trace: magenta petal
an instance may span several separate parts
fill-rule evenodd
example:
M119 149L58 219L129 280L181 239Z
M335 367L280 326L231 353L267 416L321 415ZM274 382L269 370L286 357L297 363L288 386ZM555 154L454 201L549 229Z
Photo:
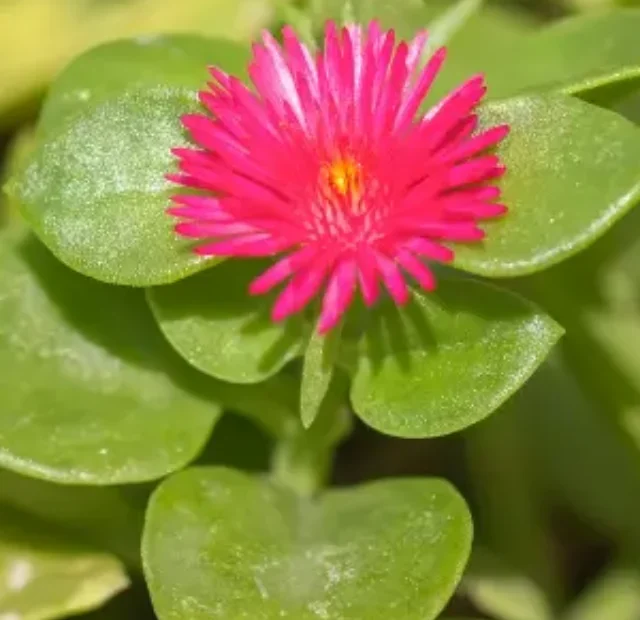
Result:
M409 291L403 276L395 263L391 260L382 254L376 252L376 265L382 277L384 283L391 296L398 305L405 305L409 300Z
M272 317L274 321L280 321L293 314L303 309L307 304L319 291L325 278L329 266L324 262L317 265L308 267L296 274L282 292L276 301L272 311Z
M423 289L427 291L431 291L435 289L436 285L435 278L431 270L426 266L410 252L404 249L398 251L397 260L399 265L403 267L409 274L413 276Z
M322 309L318 325L318 332L325 333L334 327L340 320L353 298L355 292L356 280L356 267L354 259L348 259L341 262L334 271L330 279L324 296Z
M312 247L306 247L283 258L256 278L250 285L250 293L254 295L262 294L267 292L313 260L316 256L316 249Z
M179 171L167 174L166 179L189 190L171 198L173 204L166 212L176 219L175 234L198 241L195 250L199 255L243 258L275 257L274 264L251 283L248 292L257 296L285 283L273 307L273 320L280 320L303 309L316 294L324 299L318 325L323 333L333 328L350 306L357 286L367 306L375 304L383 285L397 304L405 304L410 297L405 275L414 278L425 291L435 288L435 278L425 261L451 262L455 254L449 243L476 243L485 237L479 223L508 213L506 206L497 202L500 196L499 179L506 171L498 156L490 152L509 134L507 125L478 129L477 107L487 90L483 75L470 77L424 115L419 112L445 61L446 49L440 48L421 66L428 35L423 30L412 41L398 41L394 30L384 31L376 20L365 26L326 24L322 49L316 53L307 48L289 25L283 29L281 44L266 30L254 47L248 69L252 87L214 67L209 68L212 79L199 95L203 113L183 115L182 122L194 144L173 149Z

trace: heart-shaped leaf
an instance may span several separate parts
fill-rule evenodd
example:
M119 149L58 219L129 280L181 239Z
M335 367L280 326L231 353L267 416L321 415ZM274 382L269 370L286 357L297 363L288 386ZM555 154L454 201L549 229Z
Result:
M106 282L142 286L173 282L212 263L193 255L189 244L174 235L172 218L165 214L173 188L164 176L176 166L170 149L187 145L187 139L180 123L181 115L199 109L196 92L207 80L206 64L215 64L234 73L242 73L247 56L244 47L224 42L181 36L164 38L151 49L133 42L112 44L89 54L71 66L47 103L41 141L11 190L19 195L23 213L37 234L55 255L77 271ZM104 86L100 80L103 69L106 77Z
M111 484L158 478L189 463L204 445L218 415L219 407L204 393L206 379L177 357L158 332L141 291L108 286L75 273L56 261L36 239L12 228L3 231L0 243L0 465L26 474L60 482Z
M352 384L351 397L355 412L366 423L387 434L406 437L424 437L442 435L462 429L484 418L497 408L524 383L541 363L562 333L562 329L549 317L520 297L480 282L442 279L437 294L425 295L415 292L411 303L399 311L387 300L372 312Z
M249 284L265 267L262 261L228 261L216 267L171 285L150 289L148 297L155 316L164 334L177 351L188 361L201 370L218 378L235 383L254 383L274 374L301 351L304 323L300 314L282 323L275 323L269 318L274 295L251 297L248 292Z
M154 495L149 508L143 544L143 562L156 612L161 620L205 620L237 618L315 620L398 618L405 620L430 620L436 616L453 592L468 556L471 538L471 519L463 500L449 484L440 480L386 480L355 488L327 492L317 500L305 499L274 483L222 468L186 470L163 483Z
M20 513L0 505L0 573L2 580L0 587L0 618L8 620L52 620L91 610L98 607L128 585L128 579L120 563L114 557L85 549L62 539L57 535L43 532L43 523L26 517Z
M510 210L501 220L485 224L486 240L479 244L468 244L457 248L455 265L461 269L491 277L517 276L542 270L584 249L602 235L640 199L640 128L614 113L573 98L551 95L516 98L484 105L479 114L485 126L508 123L512 133L497 150L508 170L502 183L503 201Z

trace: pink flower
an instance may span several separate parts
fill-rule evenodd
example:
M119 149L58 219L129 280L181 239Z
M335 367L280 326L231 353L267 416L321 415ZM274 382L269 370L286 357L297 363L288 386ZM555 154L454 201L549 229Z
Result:
M446 242L478 243L485 235L478 222L504 214L507 208L495 203L501 191L492 184L505 170L496 156L486 152L508 134L508 125L478 131L474 110L486 92L483 76L472 77L424 115L419 110L445 59L445 48L440 49L420 68L428 33L422 31L409 43L396 41L394 31L383 32L375 21L365 29L354 25L338 30L332 22L327 23L323 51L314 57L288 26L283 30L284 42L282 46L267 32L255 47L249 71L254 90L216 68L209 69L214 80L199 97L210 114L187 115L181 119L199 148L175 149L181 173L168 177L179 184L204 191L175 196L171 214L181 219L175 230L182 236L204 240L194 251L203 256L278 257L274 264L250 284L251 295L263 294L284 283L271 313L276 322L304 308L320 291L324 291L319 330L324 333L336 325L350 304L358 286L367 305L375 304L382 284L399 306L408 301L407 274L428 292L436 286L428 261L450 262L455 254Z

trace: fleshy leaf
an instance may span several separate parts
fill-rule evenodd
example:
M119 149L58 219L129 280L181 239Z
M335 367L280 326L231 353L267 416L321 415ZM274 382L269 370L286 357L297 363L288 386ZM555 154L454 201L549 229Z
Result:
M636 620L640 606L640 572L636 566L620 562L608 567L598 575L570 606L563 616L563 620Z
M640 128L614 113L573 98L556 95L523 97L485 104L480 111L481 123L486 126L508 122L512 133L496 151L508 169L502 183L503 195L501 199L510 209L503 219L485 224L486 237L483 243L462 245L456 248L456 267L489 277L518 276L542 270L584 249L600 237L640 199Z
M275 324L270 317L273 295L253 297L248 294L249 283L266 267L262 261L228 261L218 266L171 285L150 289L148 297L155 316L166 338L183 357L197 368L220 379L236 383L254 383L273 375L301 351L304 323L299 315L285 322Z
M452 39L450 52L443 76L436 83L436 94L442 95L471 75L481 72L487 76L489 98L500 99L528 92L552 92L594 97L605 91L625 92L637 85L640 78L640 55L636 42L640 21L640 9L619 9L587 16L569 17L542 29L517 18L513 11L500 11L495 9L484 11L470 20Z
M246 71L247 52L239 45L223 40L213 40L194 35L176 34L150 36L116 41L97 46L78 57L58 76L47 95L38 123L38 130L41 136L58 131L79 112L124 92L152 88L162 85L169 90L188 96L203 86L208 77L206 67L219 62L235 74L244 75Z
M474 547L472 558L466 571L461 588L479 610L502 620L553 620L554 613L542 589L532 580L484 549Z
M607 13L567 18L522 39L509 56L505 56L502 66L495 66L488 76L491 97L503 97L527 90L552 91L570 94L580 94L602 88L611 88L615 83L628 82L629 89L640 80L640 51L637 44L637 35L640 28L640 9L617 9Z
M471 537L470 515L462 499L447 482L432 479L386 480L354 488L330 491L315 500L302 498L274 483L221 467L186 470L164 482L154 495L149 508L143 542L143 562L156 612L161 620L215 620L245 616L267 620L289 617L299 620L387 619L391 608L395 617L405 620L430 620L435 618L453 592L468 556Z
M436 294L424 295L414 291L412 302L400 311L387 300L371 313L353 380L351 397L355 412L366 423L384 433L405 437L426 437L447 434L464 428L488 416L524 383L541 363L562 333L560 326L530 303L508 292L479 282L442 279Z
M5 469L0 469L0 513L4 506L46 524L47 531L62 531L96 550L108 552L119 558L130 568L140 571L139 544L146 504L151 488L142 485L112 486L98 486L57 484L17 474Z
M155 326L141 291L108 286L75 273L56 261L35 238L11 229L3 231L0 246L0 386L2 405L0 412L0 465L31 476L67 483L111 484L154 479L181 467L194 458L205 443L220 410L204 391L206 378L190 368L168 346Z
M331 382L339 350L341 338L341 328L337 327L327 334L320 334L316 329L308 342L303 361L301 383L300 409L302 421L305 428L310 428L320 411L321 406Z
M0 574L2 578L0 589L0 618L28 620L53 620L97 608L114 595L128 586L128 579L120 563L113 557L83 548L63 540L58 536L43 532L43 523L0 505Z
M10 191L18 195L24 215L40 238L58 258L77 271L103 281L138 286L147 286L172 282L213 263L196 257L188 244L173 233L173 220L165 213L174 189L164 175L175 170L175 160L170 149L188 144L180 122L181 115L200 109L196 92L207 80L206 64L215 64L234 73L242 72L248 55L244 47L225 42L181 36L163 38L152 48L132 42L112 44L78 59L69 69L47 104L41 140L21 175L13 183ZM106 76L104 86L99 80L104 69ZM166 57L167 71L163 71L162 57Z

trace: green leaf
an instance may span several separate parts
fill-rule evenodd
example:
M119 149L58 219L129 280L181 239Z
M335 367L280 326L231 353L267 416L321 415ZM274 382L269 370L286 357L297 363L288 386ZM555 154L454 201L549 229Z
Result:
M134 589L130 588L109 601L105 606L88 614L84 614L81 616L74 616L73 620L158 620L153 612L146 592L142 586Z
M584 392L590 387L585 381L579 384L560 356L553 355L517 397L526 431L533 444L533 451L539 458L536 465L549 482L557 500L579 514L581 519L620 543L640 548L640 529L637 516L640 511L640 455L629 435L625 433L609 408L602 408L596 399ZM538 446L545 446L544 452L539 451Z
M628 90L637 85L640 77L640 53L636 44L637 32L640 25L640 10L623 9L591 15L567 18L542 29L517 18L514 12L502 11L494 9L481 12L468 21L452 39L449 56L442 75L436 82L435 93L443 95L473 74L485 73L488 83L488 96L493 99L509 97L526 92L553 92L594 97L598 91Z
M0 587L0 617L7 620L52 620L97 608L114 595L128 586L128 579L119 562L110 556L91 551L62 540L51 532L43 533L43 523L29 519L22 514L0 506L0 573L2 580Z
M443 8L442 12L432 19L427 28L429 34L425 54L429 54L435 52L439 47L447 44L452 37L463 28L470 18L480 10L484 0L458 0L451 7Z
M131 569L139 571L140 567L139 549L144 513L149 492L147 486L107 487L60 485L20 475L5 469L0 469L0 510L6 506L47 524L47 528L62 532L66 538L90 546L94 549L111 553L119 558Z
M165 37L151 49L136 42L112 44L76 61L47 104L42 139L23 171L10 189L19 196L24 215L40 238L58 258L77 271L106 282L139 286L169 283L212 264L211 260L195 257L187 240L178 240L173 230L173 221L165 212L175 187L164 176L175 169L175 160L170 149L188 144L180 122L181 115L198 110L197 91L207 80L206 65L214 63L233 73L240 71L247 58L246 49L230 43L182 36L177 38ZM104 67L106 84L97 87ZM167 71L163 70L162 58L166 59ZM84 96L94 104L84 104Z
M327 334L321 334L315 329L308 343L303 362L301 382L300 410L303 425L308 428L312 425L319 412L332 378L339 351L341 339L341 325Z
M525 585L538 600L538 604L519 605L515 599L511 607L530 614L537 609L536 618L553 616L552 609L563 597L562 576L557 563L557 550L552 539L547 490L541 483L536 458L540 447L531 443L529 436L513 408L518 399L517 395L493 416L465 432L465 460L470 481L474 489L475 507L474 516L482 525L482 538L504 563L504 568L483 550L477 550L472 566L481 577L487 576L487 590L496 589L496 596L518 599L511 594L521 593ZM516 575L514 569L523 575ZM506 620L513 620L506 614Z
M462 589L478 609L500 620L552 620L555 616L541 588L528 577L519 573L483 548L474 548L472 558L463 580Z
M469 17L462 27L454 33L448 43L447 56L442 72L436 80L427 102L435 103L472 76L481 72L489 79L488 97L492 97L494 92L502 83L503 68L513 50L521 47L523 39L539 29L538 22L531 22L529 13L501 9L499 5L490 4ZM507 85L511 83L511 76L503 79ZM443 8L447 8L450 4L445 2ZM526 67L522 66L520 71L526 71Z
M454 590L468 556L471 537L471 519L463 500L449 484L440 480L387 480L349 489L330 491L315 500L302 498L277 485L223 468L186 470L164 482L156 492L149 507L143 544L143 563L156 612L161 620L206 620L248 617L265 620L289 617L299 620L380 619L392 616L406 620L430 620L436 617Z
M504 58L501 66L496 65L488 75L491 97L503 97L527 90L551 90L568 94L581 94L621 82L637 83L640 78L640 51L637 44L637 34L640 28L640 9L618 9L607 13L569 18L558 22L521 40L521 44L512 49L512 53Z
M479 112L483 126L509 123L512 133L496 151L508 168L502 184L503 202L511 209L501 220L485 224L487 235L484 243L457 247L455 265L464 270L491 277L519 276L544 269L584 249L602 235L640 199L640 129L618 115L573 98L550 95L518 98L484 105Z
M110 484L147 480L160 477L190 462L204 445L220 410L207 390L206 378L193 371L170 350L154 325L141 291L108 286L74 273L58 262L32 237L12 229L4 231L0 242L0 369L0 465L28 475L65 483Z
M640 573L637 567L630 565L615 565L608 568L592 583L588 587L560 618L564 620L637 620L640 603Z
M38 122L38 130L41 136L58 131L78 113L124 92L153 88L161 85L176 94L191 97L194 91L203 87L208 77L206 68L215 62L225 64L228 71L245 76L248 53L244 47L224 40L213 40L193 35L176 34L142 37L111 42L96 47L77 58L60 74L49 91Z
M248 293L249 283L267 267L263 261L229 261L214 268L171 285L150 289L148 296L154 315L167 339L184 358L197 368L220 379L236 383L256 383L274 374L301 352L304 323L300 315L281 323L274 323L269 316L275 295L253 297Z
M464 428L489 415L523 384L541 363L562 333L560 326L528 302L508 292L479 282L443 279L436 294L425 295L414 291L412 303L399 311L387 300L372 314L353 381L351 396L355 411L363 421L382 432L403 437L426 437L447 434Z

